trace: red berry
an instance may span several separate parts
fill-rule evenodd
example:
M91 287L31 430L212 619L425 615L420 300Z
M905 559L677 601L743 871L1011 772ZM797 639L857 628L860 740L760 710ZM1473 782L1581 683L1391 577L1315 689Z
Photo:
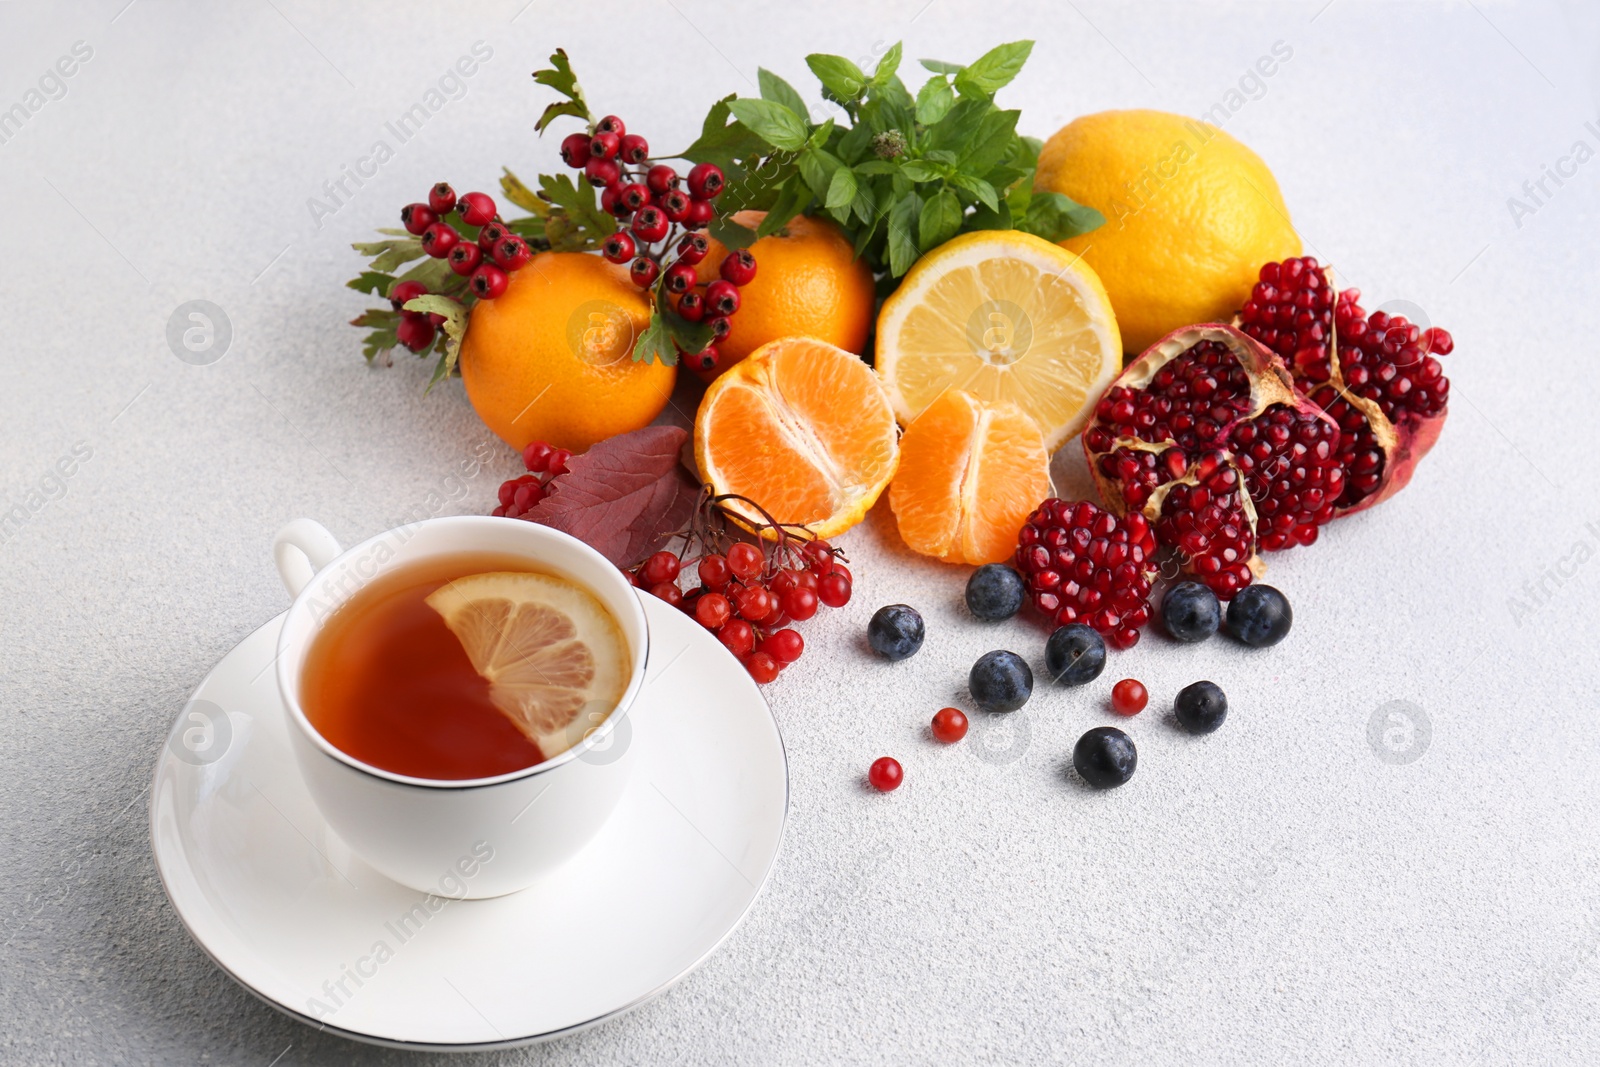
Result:
M457 208L464 222L472 226L484 226L495 220L497 209L494 200L487 194L480 192L469 192L459 198Z
M744 664L751 677L759 684L769 684L778 678L780 669L777 661L769 653L757 651L750 654L744 660Z
M526 265L532 257L531 249L522 237L514 235L505 238L494 246L493 256L496 264L506 271L515 271Z
M614 160L620 151L621 139L617 134L606 132L598 132L591 138L589 146L591 160Z
M795 579L798 586L809 589L813 592L818 592L819 586L819 580L815 573L809 570L796 571Z
M443 215L454 209L457 199L456 193L448 182L438 182L431 188L428 199L428 206L438 215Z
M731 331L731 320L726 316L718 315L705 320L707 326L711 328L715 340L720 341L726 338Z
M695 267L681 263L676 263L665 272L664 284L669 292L676 294L684 294L694 286L696 279Z
M680 569L679 557L668 551L658 551L646 559L641 568L641 576L649 583L671 582L677 579Z
M512 505L516 489L530 480L536 480L527 475L516 478L510 479L502 483L498 490L498 500L501 505L507 507Z
M960 709L946 706L936 713L932 720L931 727L934 738L942 743L949 744L957 742L964 738L968 730L968 719Z
M709 345L704 349L687 357L691 366L699 371L706 372L715 370L720 362L720 353L715 345Z
M504 224L497 222L491 222L480 230L477 240L478 247L485 252L490 252L496 243L511 234Z
M686 235L681 239L676 247L678 261L691 265L695 265L702 261L709 252L710 247L709 240L704 234L694 233Z
M709 163L700 163L693 167L688 176L688 185L691 195L697 200L708 201L715 198L723 189L725 182L723 173L716 165Z
M462 241L452 247L447 257L449 267L456 274L463 277L470 276L478 267L482 259L482 251L477 244Z
M601 210L618 218L625 217L627 213L619 201L619 186L613 185L601 189L600 204Z
M414 352L420 352L426 349L435 339L435 328L426 315L410 312L404 312L396 329L397 340L407 348Z
M536 479L519 479L519 484L513 489L511 506L520 512L525 512L542 500L544 493L542 484Z
M590 149L590 138L581 133L573 133L564 138L560 147L560 153L564 163L569 167L575 169L582 169L589 161L591 156Z
M619 153L620 158L626 163L637 165L645 162L649 157L649 148L646 139L635 134L626 134L621 139Z
M690 198L681 190L675 189L661 195L658 200L659 205L669 220L673 222L682 222L686 220L689 214L692 202Z
M752 626L746 621L738 618L732 618L716 631L718 638L735 656L742 657L750 652L754 639Z
M737 312L740 304L740 299L737 287L730 282L720 279L709 284L706 289L705 297L708 309L712 314L720 316L731 316Z
M781 664L793 663L800 659L804 650L804 640L800 633L792 629L784 628L771 633L762 643L760 650L768 653Z
M1137 680L1129 678L1117 682L1112 691L1112 707L1117 715L1130 716L1137 714L1146 707L1148 700L1148 693L1145 686Z
M469 283L471 289L481 299L493 300L502 295L507 288L509 279L506 273L498 267L491 264L481 264L473 274Z
M671 166L663 164L657 164L649 168L646 177L646 182L649 188L653 193L662 194L677 187L679 180L677 173Z
M585 166L585 173L592 185L599 187L608 187L613 185L620 179L621 171L618 165L612 160L596 158L591 158Z
M626 134L626 127L622 120L614 115L607 115L597 123L595 129L596 133L606 133L613 134L620 138Z
M651 202L651 195L648 189L643 183L632 182L618 186L617 199L617 204L628 213L633 213Z
M768 584L770 589L781 597L793 589L798 588L798 582L796 572L791 568L786 567L778 571Z
M421 244L427 254L435 258L442 258L448 255L450 251L460 240L460 234L447 223L437 222L428 227L421 236Z
M547 471L553 476L564 474L568 472L568 462L572 456L572 451L565 449L552 449L547 462Z
M817 597L822 603L835 608L842 607L849 602L852 591L852 582L850 578L834 572L818 579Z
M804 621L814 616L818 610L819 594L813 590L796 585L796 587L783 593L781 598L783 609L793 619Z
M884 756L874 761L868 772L868 779L872 787L882 792L889 792L899 787L903 780L903 770L898 761L891 757Z
M649 585L648 591L653 595L674 607L680 607L683 602L683 593L676 584L664 581ZM645 580L642 574L640 580Z
M698 566L697 573L701 582L709 589L720 589L729 581L730 573L726 558L719 554L713 554L703 557Z
M705 314L703 295L697 291L692 290L681 295L677 303L677 310L680 316L691 322L700 322Z
M728 621L732 613L731 603L721 593L709 592L698 597L695 607L696 618L702 626L709 630L716 630Z
M407 232L413 235L419 236L438 221L438 214L426 204L420 203L411 203L402 208L401 215L403 225Z
M630 266L630 276L635 285L641 288L647 288L653 284L660 269L655 262L646 256L641 255L634 259Z
M547 470L550 457L553 451L552 446L542 441L533 441L526 446L523 452L523 458L526 468L531 472L542 472Z
M774 611L774 599L770 591L759 585L741 587L734 594L733 599L739 615L747 620L759 623Z
M756 277L757 265L754 255L747 249L739 249L730 253L722 262L719 269L720 277L738 287L742 287L748 284Z
M733 575L742 580L752 579L762 571L764 560L762 551L755 546L746 542L738 542L731 546L726 554L728 566Z
M402 310L406 302L421 296L428 295L428 288L422 283L414 280L398 282L391 290L389 295L391 304L396 311Z
M805 543L801 550L810 570L819 577L832 573L835 565L835 557L831 545L825 540L813 540Z
M666 237L671 225L663 211L654 205L646 205L635 213L631 226L634 235L647 243L659 241Z
M682 224L691 231L706 228L715 216L715 212L710 203L703 200L696 200L691 203L689 212Z
M634 257L636 249L635 242L629 234L621 232L616 232L607 237L602 248L604 257L609 261L616 264L627 262Z

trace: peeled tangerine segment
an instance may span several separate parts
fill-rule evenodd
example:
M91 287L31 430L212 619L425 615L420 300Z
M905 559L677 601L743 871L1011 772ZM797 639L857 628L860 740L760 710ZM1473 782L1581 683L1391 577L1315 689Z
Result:
M1031 511L1050 495L1049 458L1038 424L1013 403L986 403L968 392L950 389L929 405L909 426L901 439L901 465L890 490L890 502L904 542L915 551L953 563L981 564L1006 560L1014 553L1019 533Z
M460 642L476 672L490 683L490 700L536 743L547 760L576 745L619 704L632 670L624 636L614 619L593 595L567 580L526 572L489 572L448 582L425 599Z

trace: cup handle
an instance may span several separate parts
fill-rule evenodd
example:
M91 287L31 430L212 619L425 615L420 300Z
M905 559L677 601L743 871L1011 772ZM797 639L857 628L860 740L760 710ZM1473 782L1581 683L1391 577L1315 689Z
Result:
M301 518L288 523L277 532L273 545L273 559L290 597L297 597L316 573L326 566L342 553L342 548L332 534L320 524L308 518Z

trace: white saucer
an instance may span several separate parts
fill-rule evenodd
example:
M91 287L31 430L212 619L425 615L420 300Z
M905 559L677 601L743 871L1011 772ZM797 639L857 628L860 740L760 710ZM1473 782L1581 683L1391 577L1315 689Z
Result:
M262 999L309 1024L360 1040L393 1047L454 1050L517 1046L575 1031L628 1011L663 991L703 962L739 924L764 885L779 850L788 804L787 763L777 725L752 680L707 631L654 597L643 596L652 640L648 680L616 741L637 746L633 781L610 822L574 860L527 890L491 900L451 900L400 887L361 862L323 823L294 765L272 665L282 615L265 624L226 656L198 687L173 730L156 769L151 806L153 853L165 890L190 934L221 968Z

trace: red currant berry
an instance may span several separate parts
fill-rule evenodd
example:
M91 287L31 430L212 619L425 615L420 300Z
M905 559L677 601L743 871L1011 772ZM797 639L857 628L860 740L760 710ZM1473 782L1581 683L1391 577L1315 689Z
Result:
M413 352L422 352L434 341L436 330L426 315L410 312L404 312L396 329L397 341Z
M903 770L898 761L891 757L884 756L874 761L868 772L868 779L871 786L881 792L889 792L899 787L903 780Z
M761 685L769 684L778 678L780 669L777 661L769 653L762 651L750 653L744 660L744 665L754 681Z
M412 235L419 236L438 221L438 214L426 204L420 203L411 203L401 209L401 220L406 231Z
M616 232L607 237L602 247L604 258L613 263L619 264L630 261L635 255L636 247L633 239L628 233Z
M450 268L455 274L465 277L470 276L480 264L483 253L477 244L462 241L452 247L449 254L446 258Z
M719 589L726 585L730 577L730 572L726 558L719 554L710 554L700 560L697 570L698 576L703 585L710 589Z
M644 163L649 157L649 148L646 139L635 134L627 134L620 139L619 157L626 163L636 165Z
M512 235L495 244L493 255L495 263L506 271L515 271L526 265L532 259L532 250L521 236Z
M660 208L653 205L646 205L637 211L632 219L631 229L634 235L647 243L659 241L666 237L670 228L670 223L665 214Z
M754 622L760 622L774 611L774 601L771 592L760 585L747 585L737 590L733 598L738 614L745 619Z
M706 348L687 357L691 367L702 372L714 371L720 363L720 353L715 345L708 345Z
M647 558L641 568L641 576L651 584L676 581L680 570L680 561L678 556L668 551L658 551Z
M547 471L552 477L568 473L568 462L572 456L572 451L565 449L552 449L547 461Z
M653 284L659 271L657 264L652 259L641 255L634 259L630 266L630 276L635 285L641 288L647 288Z
M683 602L683 594L676 584L664 581L648 585L648 591L653 595L674 607L680 607ZM647 580L642 574L641 581Z
M502 295L507 288L509 280L507 274L500 268L491 264L481 264L473 274L469 283L471 290L481 299L493 300Z
M812 618L818 610L819 594L812 590L797 585L781 595L783 610L793 619L803 621Z
M804 639L798 631L786 628L777 630L762 642L761 649L771 655L781 664L793 663L800 659L804 650Z
M835 564L835 558L831 545L825 540L813 540L805 543L801 550L810 570L820 577L831 573Z
M691 322L699 322L703 319L705 312L704 301L701 293L691 290L680 297L677 304L677 310L680 316Z
M591 158L585 166L585 173L591 184L597 187L608 187L617 183L621 176L621 170L615 162L611 160L596 158Z
M486 253L490 253L496 243L510 235L510 231L500 222L491 222L480 230L477 239L478 246Z
M596 124L595 132L613 134L620 138L626 134L626 127L622 120L614 115L607 115Z
M753 629L747 621L737 618L732 618L716 631L718 638L735 656L742 657L751 651L754 641Z
M437 222L429 226L421 236L421 244L427 254L435 258L444 258L460 240L460 234L447 223Z
M695 267L681 263L676 263L665 272L664 283L669 293L684 294L694 286L696 279Z
M716 630L729 620L733 611L727 598L720 593L708 592L699 597L695 606L696 617L702 626L709 630Z
M560 152L563 162L569 167L575 169L582 169L589 161L591 157L589 137L581 133L573 133L564 138L560 147Z
M723 173L719 167L710 163L700 163L693 167L688 176L688 188L694 199L706 201L713 199L722 191L725 181Z
M1148 700L1148 693L1145 686L1137 680L1129 678L1117 682L1112 691L1112 708L1115 713L1122 716L1136 715L1146 707Z
M542 484L536 479L519 479L520 484L514 489L512 496L512 506L520 512L525 512L542 500L544 493Z
M818 581L817 596L822 603L835 608L842 607L848 603L851 597L852 589L851 578L836 573L823 576Z
M730 282L720 279L709 284L706 289L705 297L708 309L712 314L722 316L731 316L737 312L740 304L738 288Z
M661 195L658 200L659 207L671 222L682 222L687 219L692 202L690 198L681 190L675 189Z
M464 222L472 226L484 226L495 220L497 209L494 200L487 194L480 192L469 192L459 198L457 208Z
M621 185L618 189L617 198L618 205L629 213L635 212L651 202L651 195L646 185L636 182Z
M732 574L741 580L749 580L757 576L762 569L764 562L763 552L758 548L746 542L738 542L731 546L726 554L727 564Z
M421 296L428 295L428 288L422 283L414 280L398 282L390 291L390 302L395 311L402 310L406 302Z
M715 340L720 341L725 339L731 331L731 320L726 316L715 316L705 320L706 324L711 328Z
M499 486L497 495L501 507L507 507L511 505L513 500L513 495L516 489L522 482L522 478L513 478L504 482Z
M646 183L653 194L663 194L678 186L679 178L674 168L664 164L658 164L649 168L646 177Z
M817 592L819 581L815 573L809 570L796 571L796 582L799 587L810 589L813 592Z
M449 183L440 181L429 190L428 205L437 215L445 215L454 208L457 200L457 195Z
M798 587L797 575L792 568L783 568L776 573L768 584L770 589L780 597Z
M553 451L552 446L542 441L533 441L526 446L523 452L523 458L526 468L531 472L542 472L547 470L550 457Z
M605 132L596 134L591 138L589 147L591 159L612 160L618 156L622 139L614 133Z
M757 265L754 255L747 249L739 249L730 253L722 262L719 269L720 277L738 287L742 287L748 284L756 277Z
M678 262L682 262L692 266L697 264L703 260L709 252L710 248L709 240L704 234L695 233L686 235L681 239L676 247Z
M709 201L696 200L691 203L690 211L682 224L689 230L698 230L706 228L715 216L715 212Z
M968 730L968 719L961 710L951 707L946 707L937 712L932 719L931 727L934 738L945 745L957 742L964 738Z

